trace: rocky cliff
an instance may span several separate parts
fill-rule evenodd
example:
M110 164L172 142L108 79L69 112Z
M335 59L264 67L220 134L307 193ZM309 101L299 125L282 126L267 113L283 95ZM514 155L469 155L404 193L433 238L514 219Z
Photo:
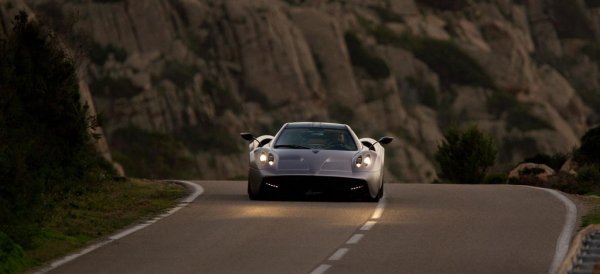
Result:
M445 128L454 125L475 124L495 138L500 152L499 165L509 165L535 153L566 153L579 144L579 138L590 126L599 122L600 98L600 2L593 0L358 0L354 1L316 0L165 0L5 1L0 4L0 32L9 30L11 14L24 7L33 11L38 19L72 34L69 46L84 48L86 53L81 59L81 76L89 86L96 109L103 118L106 138L114 158L121 163L130 175L151 177L232 178L245 177L247 156L245 144L237 133L274 134L285 121L317 120L347 123L361 136L391 135L398 138L388 148L388 177L391 181L430 182L437 176L433 156Z

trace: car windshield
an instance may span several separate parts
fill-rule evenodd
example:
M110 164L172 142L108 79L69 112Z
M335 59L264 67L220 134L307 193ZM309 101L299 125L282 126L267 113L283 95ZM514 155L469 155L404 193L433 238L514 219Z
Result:
M315 128L287 128L282 131L273 147L276 148L303 149L313 149L336 150L353 151L357 150L357 146L349 131L345 129Z

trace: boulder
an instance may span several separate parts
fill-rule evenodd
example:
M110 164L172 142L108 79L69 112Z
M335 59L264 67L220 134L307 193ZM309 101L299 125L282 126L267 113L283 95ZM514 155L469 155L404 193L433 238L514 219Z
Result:
M531 175L544 182L547 182L549 178L555 174L554 170L546 165L542 164L530 163L522 163L509 172L509 179L520 179L524 176Z

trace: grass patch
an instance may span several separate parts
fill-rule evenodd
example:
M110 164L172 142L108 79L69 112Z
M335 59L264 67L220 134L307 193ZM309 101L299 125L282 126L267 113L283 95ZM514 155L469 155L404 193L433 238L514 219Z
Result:
M581 226L582 228L592 224L600 224L600 196L598 196L600 193L592 193L591 195L587 195L580 198L588 209L588 212L582 217L582 221Z
M78 195L74 194L64 197L57 204L46 222L35 237L33 246L25 251L31 267L65 255L87 245L91 242L99 238L105 237L137 221L154 216L176 205L178 199L185 195L186 190L178 184L136 179L125 179L105 182L86 192Z

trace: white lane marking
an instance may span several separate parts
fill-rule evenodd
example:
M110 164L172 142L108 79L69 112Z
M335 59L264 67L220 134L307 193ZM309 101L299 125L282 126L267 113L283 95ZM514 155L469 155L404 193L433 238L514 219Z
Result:
M381 218L382 215L385 208L386 202L385 197L382 197L378 203L376 209L374 213L372 214L371 219L377 219Z
M331 261L336 261L341 259L349 250L349 248L339 248L334 254L330 256L328 260Z
M368 221L359 229L362 231L367 231L371 229L377 222L375 221Z
M347 240L346 244L356 244L361 240L364 235L365 234L355 234L348 240Z
M561 232L557 240L555 254L551 265L548 272L550 274L558 273L557 272L565 257L568 251L570 244L571 237L573 234L575 228L577 215L577 209L574 203L570 199L566 197L558 191L551 189L533 187L539 189L546 191L550 193L561 201L562 201L566 209L565 223Z
M99 248L142 229L156 222L161 219L173 214L190 203L203 193L204 189L199 185L187 181L167 180L168 181L183 184L193 190L188 196L180 201L178 205L165 213L143 223L110 236L104 241L91 245L81 250L54 261L50 263L48 267L41 269L36 273L45 273L76 259Z
M385 196L380 199L377 205L375 210L368 221L358 230L363 231L367 231L371 229L377 222L376 220L381 218L386 205L386 201ZM340 260L351 248L339 248L335 253L328 258L329 261L333 261ZM321 264L315 269L310 274L324 274L333 265L327 264ZM351 236L346 242L347 245L353 244L357 244L364 236L364 234L356 233Z
M326 272L331 266L332 265L326 264L321 264L321 265L311 272L311 274L322 274Z

